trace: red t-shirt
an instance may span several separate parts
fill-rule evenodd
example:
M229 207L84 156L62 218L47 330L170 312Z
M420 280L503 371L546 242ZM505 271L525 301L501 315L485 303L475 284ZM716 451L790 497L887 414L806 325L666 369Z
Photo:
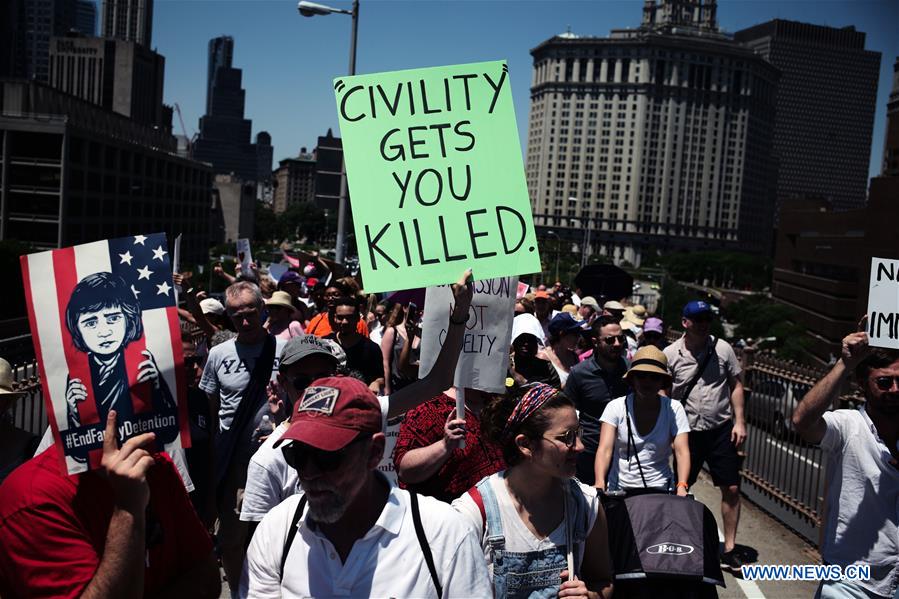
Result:
M64 475L55 445L21 466L8 477L0 490L0 597L79 597L93 578L102 558L108 528L113 512L113 493L110 484L95 471L72 476ZM156 592L176 577L206 560L212 550L212 543L191 504L178 473L168 455L159 454L148 474L150 501L147 514L145 594Z
M331 326L328 316L328 312L325 311L318 314L310 320L309 324L305 332L319 337L324 337L334 332ZM369 333L368 326L361 318L357 323L357 332L367 338L369 338Z
M466 409L466 433L464 449L456 449L434 476L420 483L407 485L400 481L400 486L448 502L459 497L483 478L506 468L499 444L487 437L486 431L482 431L479 419ZM455 400L443 393L408 412L401 426L393 456L398 474L402 459L409 450L428 446L443 438L445 422L450 412L455 410Z

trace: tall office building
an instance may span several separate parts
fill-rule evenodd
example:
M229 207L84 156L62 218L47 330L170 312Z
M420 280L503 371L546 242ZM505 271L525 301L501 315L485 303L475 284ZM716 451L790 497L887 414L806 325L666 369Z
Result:
M207 99L208 112L200 119L198 137L194 146L193 155L195 159L211 163L216 174L233 174L245 182L257 181L259 170L259 158L255 144L251 143L251 121L244 118L245 98L245 90L241 88L242 70L231 67L228 63L216 67ZM214 44L210 43L210 54L214 51ZM214 63L210 55L210 65ZM272 168L269 160L269 173Z
M153 11L153 0L102 0L101 25L102 37L112 38L135 42L147 47L151 47Z
M315 155L306 151L305 146L296 157L279 160L279 168L274 171L274 192L273 211L277 214L283 213L293 204L313 201L315 192L316 164Z
M231 68L233 59L233 38L229 36L220 36L209 41L208 50L207 85L207 93L206 114L211 113L212 90L216 71L220 67Z
M11 42L14 53L12 69L12 77L44 82L48 81L50 67L49 60L51 37L63 35L76 27L76 0L12 0L11 4L17 4L17 10L10 9L7 14L17 19L15 26L15 40Z
M50 85L58 89L91 102L143 124L171 130L171 110L163 105L163 91L165 58L155 52L134 42L76 35L69 35L65 37L53 37L50 50Z
M558 35L534 47L526 173L535 220L539 228L594 230L592 237L602 253L615 260L639 264L644 251L729 248L766 253L771 245L773 212L772 167L770 156L777 69L718 30L715 0L646 0L640 28L612 31L610 37L582 37L569 33Z
M97 30L97 8L94 0L76 0L75 13L75 23L74 28L81 33L90 36L96 36Z
M827 200L837 211L861 207L865 203L881 53L865 49L865 34L852 27L836 28L782 20L773 20L735 33L735 40L751 48L781 71L777 97L773 152L778 164L776 191L778 204L791 198L812 197Z

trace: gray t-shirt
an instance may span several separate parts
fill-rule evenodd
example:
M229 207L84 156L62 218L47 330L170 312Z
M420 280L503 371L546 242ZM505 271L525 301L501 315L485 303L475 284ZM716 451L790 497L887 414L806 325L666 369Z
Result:
M863 406L856 410L837 410L823 414L826 430L820 445L827 454L827 512L821 554L825 563L843 566L854 564L870 564L872 579L856 583L884 597L893 597L899 582L899 543L896 538L899 525L899 471L889 463L892 457Z
M257 344L242 344L233 339L213 347L210 351L199 386L207 394L218 394L220 398L219 418L220 430L229 430L244 390L249 382L256 360L260 355L264 346L264 341ZM276 339L276 347L271 380L275 380L278 370L281 352L286 341L282 339Z
M715 355L709 361L686 402L685 406L691 430L696 431L716 429L732 419L730 379L741 375L742 369L730 344L720 338L715 345ZM685 388L695 375L699 365L705 360L708 344L698 354L694 354L685 347L684 338L682 337L664 349L668 362L668 367L673 379L672 398L682 401Z

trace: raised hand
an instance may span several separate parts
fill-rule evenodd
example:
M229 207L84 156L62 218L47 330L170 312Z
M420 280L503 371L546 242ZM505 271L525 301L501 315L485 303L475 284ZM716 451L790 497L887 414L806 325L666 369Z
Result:
M113 488L114 500L117 507L134 513L143 512L148 505L150 493L146 478L147 472L156 463L149 451L155 438L155 433L145 433L129 439L119 449L116 434L116 411L111 409L108 415L104 434L100 473L105 475Z
M444 441L447 448L451 451L459 447L460 443L464 441L466 433L465 420L456 418L456 412L454 408L449 414L446 420L444 428Z
M457 321L468 318L473 292L472 283L472 271L470 268L465 270L458 282L452 286L452 290L454 299L454 309L451 318Z

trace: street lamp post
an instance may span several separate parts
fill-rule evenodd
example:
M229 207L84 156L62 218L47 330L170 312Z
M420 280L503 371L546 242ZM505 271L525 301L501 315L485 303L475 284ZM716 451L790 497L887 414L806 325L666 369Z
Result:
M352 9L348 11L302 0L297 7L300 14L305 17L322 16L334 13L351 15L352 21L349 66L348 72L349 76L355 76L357 34L359 7L359 0L353 0ZM342 152L340 193L338 207L337 235L335 245L335 261L342 264L344 259L346 236L346 222L347 182L345 164Z
M561 241L557 233L551 230L546 232L547 237L551 235L556 238L556 250L555 273L555 279L554 283L559 280L559 263L560 247Z

